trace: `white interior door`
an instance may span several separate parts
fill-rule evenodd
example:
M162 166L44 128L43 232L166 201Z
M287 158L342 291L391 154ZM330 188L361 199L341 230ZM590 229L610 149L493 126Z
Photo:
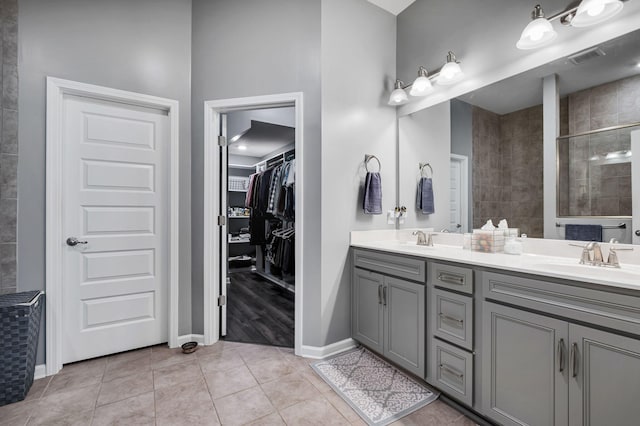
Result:
M223 302L220 307L220 336L226 336L227 332L227 306L228 266L228 228L227 224L228 216L228 151L226 142L227 134L227 114L221 114L221 125L220 134L224 139L226 143L221 144L220 152L221 170L220 206L221 210L219 214L225 218L220 231L220 281L220 295Z
M63 129L64 133L63 166L63 235L67 238L63 258L63 316L64 334L62 362L67 363L165 342L168 334L168 269L169 263L168 242L169 182L168 157L170 146L169 119L165 112L119 103L81 97L67 96L64 101Z
M640 130L631 132L631 150L632 154L631 158L632 172L632 239L633 244L640 244L640 165Z
M467 157L452 154L450 164L450 211L449 230L452 232L468 232L467 206L468 202L467 189L468 185L466 168L468 163Z

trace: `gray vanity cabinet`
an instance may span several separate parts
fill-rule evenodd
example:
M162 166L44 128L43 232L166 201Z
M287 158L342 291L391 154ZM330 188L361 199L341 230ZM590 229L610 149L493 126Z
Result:
M353 291L352 302L352 337L364 345L377 352L383 353L384 349L383 343L384 313L382 302L382 288L384 285L384 276L370 271L354 268L352 280Z
M376 272L403 270L407 267L417 270L421 269L424 278L424 261L382 254L378 260L377 253L356 251L354 252L355 266L352 277L352 337L362 344L419 377L424 377L425 367L425 283L413 282L405 279ZM360 261L366 258L366 262ZM421 262L422 266L417 265Z
M572 426L593 425L621 426L626 425L638 425L640 421L640 341L599 330L571 324L569 328L571 345L570 356L569 403L570 411L569 419Z
M483 410L486 415L504 425L566 425L568 420L568 331L567 322L548 317L483 301L483 370L482 374Z

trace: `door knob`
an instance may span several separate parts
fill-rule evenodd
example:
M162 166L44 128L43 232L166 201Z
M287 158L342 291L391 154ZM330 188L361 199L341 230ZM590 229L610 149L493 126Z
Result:
M635 235L640 237L640 230L636 230L635 233Z
M67 237L66 244L69 246L75 246L79 244L88 244L88 242L86 241L81 241L79 240L75 237L69 237L68 239Z

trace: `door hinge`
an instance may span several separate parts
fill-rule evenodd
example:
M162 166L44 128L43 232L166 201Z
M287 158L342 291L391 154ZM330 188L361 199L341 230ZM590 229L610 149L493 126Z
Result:
M220 135L219 137L218 135L218 145L221 147L226 147L227 145L227 141L225 136Z
M218 298L218 307L226 305L226 296L224 295L220 295Z
M218 226L222 226L226 225L226 216L222 215L219 215L217 220Z

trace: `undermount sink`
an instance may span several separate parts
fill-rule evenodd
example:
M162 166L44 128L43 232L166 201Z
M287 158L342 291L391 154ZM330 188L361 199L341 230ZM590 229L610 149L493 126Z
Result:
M589 277L599 278L622 279L640 279L640 271L634 270L624 270L625 266L623 264L620 269L608 267L576 264L550 262L540 263L531 264L531 268L539 269L543 271L563 273L574 275L585 275Z

